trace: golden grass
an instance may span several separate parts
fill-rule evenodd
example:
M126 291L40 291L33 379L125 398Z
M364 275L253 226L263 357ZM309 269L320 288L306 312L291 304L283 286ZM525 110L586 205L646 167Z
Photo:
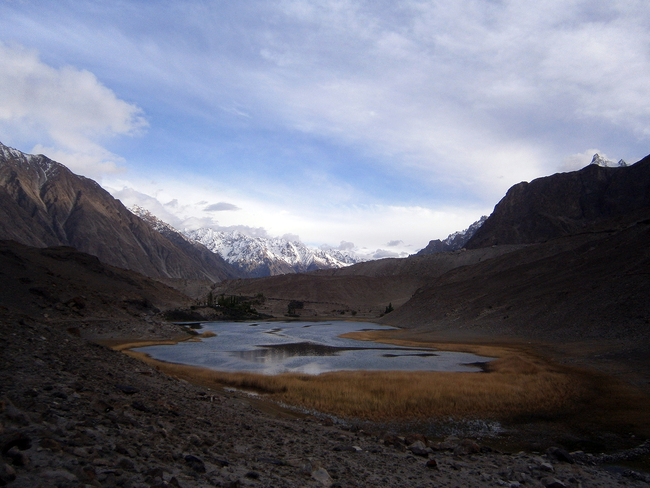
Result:
M650 435L650 420L646 410L648 398L620 382L601 374L558 365L519 347L484 345L437 344L437 349L471 352L499 358L487 364L485 373L359 371L328 373L319 375L287 374L272 376L248 373L224 373L202 368L156 361L143 353L121 349L127 354L153 365L166 374L214 389L227 386L263 394L272 400L336 416L379 421L442 418L470 418L495 419L504 422L557 421L587 429L606 426L625 433L635 431ZM390 340L401 345L416 345L420 347L430 344ZM125 345L131 347L143 347L146 343Z

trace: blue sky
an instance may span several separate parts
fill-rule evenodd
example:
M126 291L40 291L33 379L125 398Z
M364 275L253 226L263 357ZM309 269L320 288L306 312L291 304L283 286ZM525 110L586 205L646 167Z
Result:
M338 246L344 240L365 255L404 255L424 247L431 238L443 238L489 213L512 184L587 165L595 152L632 163L650 152L650 7L645 1L410 0L406 1L296 0L236 1L60 1L0 0L0 141L23 151L43 153L98 182L127 204L139 203L177 227L237 228L253 235L296 235L307 244Z

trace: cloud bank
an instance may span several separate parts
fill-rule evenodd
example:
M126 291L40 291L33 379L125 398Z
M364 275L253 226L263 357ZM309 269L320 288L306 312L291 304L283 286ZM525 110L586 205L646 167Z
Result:
M92 73L69 66L54 68L42 62L35 51L0 43L0 91L3 95L0 99L0 130L15 140L39 140L44 142L33 146L32 153L43 153L54 159L67 165L73 171L96 177L121 171L119 164L124 164L124 160L103 147L100 142L108 137L139 134L148 125L139 107L117 98L113 92L100 83Z

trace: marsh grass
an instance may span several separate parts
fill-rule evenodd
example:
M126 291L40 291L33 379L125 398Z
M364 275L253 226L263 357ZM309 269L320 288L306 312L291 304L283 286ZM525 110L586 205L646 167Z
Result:
M646 412L647 398L634 392L625 385L602 375L557 365L534 355L502 347L486 346L490 349L469 347L470 352L499 353L500 357L488 364L484 373L435 372L421 371L405 372L359 371L324 373L320 375L286 374L271 376L248 373L224 373L202 368L157 361L140 352L128 350L124 352L154 366L165 373L209 388L231 387L263 394L271 400L339 417L378 421L409 420L438 418L493 419L506 423L559 422L587 431L604 427L626 433L634 431L650 435L649 419Z

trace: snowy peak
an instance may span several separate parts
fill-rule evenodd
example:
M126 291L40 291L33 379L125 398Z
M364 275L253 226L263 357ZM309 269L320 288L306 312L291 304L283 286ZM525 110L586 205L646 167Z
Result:
M298 241L290 241L279 238L250 237L237 231L229 232L218 231L210 228L203 228L196 230L185 230L185 236L202 244L213 252L218 254L229 263L240 268L255 277L292 273L298 273L321 269L340 268L363 261L352 253L335 250L326 250L310 248Z
M167 223L163 221L157 217L149 211L137 205L134 205L128 208L133 214L137 216L150 225L153 229L162 234L169 233L179 234L183 239L188 240L184 235Z
M600 155L601 154L595 153L590 164L595 165L602 167L612 168L615 167L626 167L628 166L627 162L621 159L617 162L612 161L607 159Z

